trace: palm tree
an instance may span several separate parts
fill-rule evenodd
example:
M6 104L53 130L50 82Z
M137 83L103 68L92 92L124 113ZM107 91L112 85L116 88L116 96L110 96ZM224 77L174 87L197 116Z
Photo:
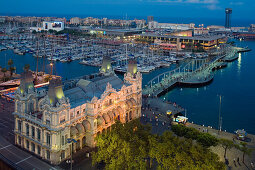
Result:
M224 148L225 152L224 153L224 158L226 158L226 154L227 150L230 150L234 145L233 141L226 139L220 139L219 141L220 145Z
M10 68L11 78L13 74L13 72L17 69L15 67L10 67Z
M243 153L243 164L245 160L244 161L245 155L246 155L250 156L252 152L252 149L247 147L247 143L243 142L241 142L239 143L241 144L236 147Z
M11 69L13 64L13 60L11 59L9 59L8 62L9 69L11 77L12 77L13 71L15 70Z
M1 71L2 73L3 71L4 75L3 79L5 82L6 76L7 75L5 75L7 71L7 69L6 68L2 68Z
M30 69L30 65L29 64L25 64L24 69L26 71L28 71Z

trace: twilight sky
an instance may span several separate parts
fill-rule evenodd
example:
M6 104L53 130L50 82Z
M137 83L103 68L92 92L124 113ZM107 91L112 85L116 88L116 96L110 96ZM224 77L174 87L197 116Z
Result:
M109 16L114 16L125 17L126 15L131 18L135 17L139 18L150 15L157 17L180 18L208 18L225 19L224 10L227 6L233 9L233 13L232 18L235 19L242 20L240 19L249 20L255 23L255 18L253 14L255 7L255 0L43 0L39 1L35 0L2 0L0 10L0 15L46 15L50 16L54 15L73 16L89 16L87 15L100 16L104 15Z

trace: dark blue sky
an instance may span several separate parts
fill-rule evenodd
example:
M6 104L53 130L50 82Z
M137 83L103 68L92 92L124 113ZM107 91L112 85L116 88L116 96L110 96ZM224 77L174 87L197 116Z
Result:
M152 15L159 20L165 21L161 18L175 18L175 21L184 22L201 19L201 22L206 22L206 19L218 19L224 20L224 10L227 6L233 9L233 14L232 16L234 25L241 25L237 22L242 22L248 24L255 23L254 11L255 7L255 0L43 0L39 1L35 0L4 0L1 2L0 13L2 15L46 15L51 16L55 15L62 16L78 16L85 17L90 15L93 16L117 16L120 18L125 18L126 13L129 19L136 17L138 18L142 18L149 15ZM182 18L189 18L186 20ZM211 23L216 25L216 20L215 23ZM171 20L167 22L171 22Z

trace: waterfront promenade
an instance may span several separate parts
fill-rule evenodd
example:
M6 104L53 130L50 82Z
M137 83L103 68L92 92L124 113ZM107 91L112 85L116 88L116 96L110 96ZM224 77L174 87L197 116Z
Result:
M151 103L152 107L149 109L146 107L149 106L145 103L143 103L142 116L141 121L145 124L149 123L152 127L152 133L162 134L165 130L171 130L171 125L170 127L171 119L167 116L166 112L169 110L174 110L174 113L183 112L184 108L173 103L168 102L168 103L164 102L157 98L145 98L143 102ZM227 158L229 162L228 170L252 170L251 162L255 163L255 135L249 134L247 136L248 140L247 141L247 146L254 150L250 156L245 155L245 163L242 162L242 152L234 148L227 150ZM196 129L203 133L208 133L218 138L228 139L232 141L236 134L233 133L222 131L219 132L218 130L210 126L206 126L195 124L187 121L186 126L191 127ZM220 145L215 147L211 147L210 149L219 156L221 161L225 162L224 155L224 150ZM235 138L234 141L235 144L239 144L241 141ZM239 157L239 163L234 164L233 159L237 160Z
M235 148L233 148L227 151L227 156L226 156L229 162L229 164L228 169L235 170L250 170L252 169L251 164L252 162L255 163L255 135L249 134L247 136L248 141L247 142L248 149L249 148L253 149L253 151L250 156L245 155L245 161L243 164L242 159L243 153ZM194 124L189 122L186 125L186 126L194 128L200 131L201 132L208 133L218 138L222 138L231 140L236 144L240 144L241 141L236 139L235 136L235 134L229 132L221 131L220 132L216 129L210 127L206 127L201 125ZM225 161L224 156L224 150L221 146L217 146L215 147L211 147L212 151L217 154L220 158L220 160L224 162ZM239 157L239 163L236 162L236 166L234 163L234 158L236 161ZM233 139L234 137L234 141Z

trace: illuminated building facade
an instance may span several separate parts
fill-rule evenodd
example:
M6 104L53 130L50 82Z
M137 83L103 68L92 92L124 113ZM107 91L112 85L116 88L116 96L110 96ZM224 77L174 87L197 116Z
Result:
M78 142L73 144L72 150L75 152L87 146L94 147L95 143L94 139L97 134L110 130L116 119L124 123L141 116L142 86L142 76L137 70L136 63L130 62L128 71L124 76L124 82L116 76L111 67L111 62L108 58L104 59L100 73L72 80L62 85L60 78L53 78L50 82L48 88L43 88L35 89L31 72L27 71L21 74L21 83L15 94L15 109L14 113L15 121L15 144L29 151L54 164L59 164L60 162L69 158L71 151L71 144L67 143L68 138L74 139Z
M219 44L224 43L228 40L227 39L225 36L218 35L210 36L184 36L166 35L162 35L146 33L145 34L141 34L136 36L137 38L151 42L153 42L159 45L159 47L161 47L168 50L180 50L187 49L187 47L192 48L190 49L195 48L199 45L200 46L205 50L209 50L214 48L219 45Z

